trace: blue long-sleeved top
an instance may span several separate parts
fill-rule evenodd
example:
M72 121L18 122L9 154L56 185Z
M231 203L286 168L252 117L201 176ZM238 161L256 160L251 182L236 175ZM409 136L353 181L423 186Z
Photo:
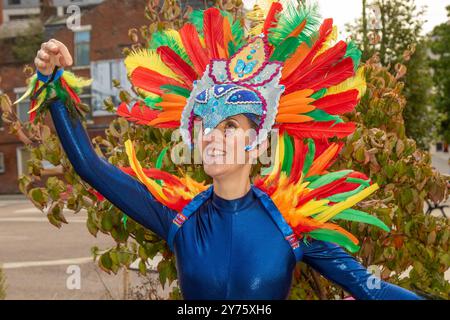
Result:
M63 104L58 101L51 105L50 109L57 133L68 157L79 176L125 213L139 223L168 241L176 256L180 288L185 299L286 299L289 295L294 267L299 260L305 262L324 276L342 287L357 299L421 299L417 295L400 287L377 279L350 255L339 246L331 243L314 240L307 244L300 241L295 249L285 238L287 225L267 195L253 186L247 194L241 198L232 200L225 200L216 195L211 187L206 191L194 198L188 206L185 222L179 227L174 222L179 217L176 212L157 202L143 184L123 172L96 154L84 128L79 121L71 118Z

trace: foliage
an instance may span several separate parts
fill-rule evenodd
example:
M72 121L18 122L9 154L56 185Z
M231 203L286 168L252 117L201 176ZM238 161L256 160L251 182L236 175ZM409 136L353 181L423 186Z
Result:
M436 107L446 116L441 127L442 128L441 133L447 143L450 143L450 23L442 23L434 28L431 34L431 38L430 45L432 53L437 56L431 61L431 65L434 71L434 75L433 77L436 90ZM450 20L450 6L447 6L447 15Z
M445 179L431 167L430 154L417 149L415 141L406 137L402 112L407 102L402 94L403 84L397 80L401 74L392 75L372 59L366 65L366 72L368 91L361 101L355 113L348 114L349 120L359 122L357 130L347 140L339 161L332 169L344 169L349 168L366 173L372 180L380 185L380 190L375 193L371 200L360 204L363 210L374 214L393 229L389 234L367 225L352 224L347 226L362 242L361 250L357 255L366 266L374 265L380 267L381 278L409 289L425 292L433 296L448 299L450 284L444 279L444 273L450 266L449 243L450 229L449 220L445 218L437 218L423 213L424 199L430 199L435 202L440 202L448 196ZM325 281L312 281L307 277L295 287L296 297L334 297L340 291ZM411 266L409 277L400 277ZM300 266L298 271L300 275L304 274L306 267ZM308 284L314 290L307 289Z
M44 40L44 37L42 25L38 25L30 24L29 28L21 35L16 37L12 48L12 52L15 58L19 62L26 62L33 61L37 51L39 50L41 44Z
M423 15L425 8L417 8L415 1L403 0L376 0L370 1L362 0L364 5L363 18L346 27L356 42L360 44L363 49L363 61L377 54L381 64L387 67L388 71L404 73L408 70L405 76L405 88L403 92L406 98L406 106L403 113L405 121L407 135L415 140L418 146L424 150L428 150L430 144L437 136L441 115L434 107L432 89L433 84L427 49L428 45L427 40L421 34L424 21ZM367 22L369 7L377 12L372 22L372 26Z
M406 101L402 93L403 84L387 70L371 60L367 65L368 91L358 107L358 111L348 115L349 119L359 123L358 130L348 138L340 159L334 169L351 167L368 175L382 187L372 199L361 204L362 209L376 215L387 224L395 226L391 235L370 226L353 223L346 226L362 241L362 248L358 255L364 265L380 265L382 278L411 289L415 286L424 291L443 297L450 291L449 284L444 280L443 273L450 267L449 244L450 228L447 220L423 215L423 203L426 197L438 202L446 196L443 178L431 169L430 155L417 149L414 141L406 137L402 115ZM83 209L88 213L87 228L94 237L100 232L110 235L116 242L115 247L104 250L94 247L91 252L97 257L98 264L105 272L117 274L120 268L129 266L135 259L139 259L139 269L142 274L146 274L146 262L160 252L163 258L158 266L160 284L172 283L177 278L175 257L164 241L132 220L122 221L123 213L107 201L101 201L90 187L80 179L71 166L56 137L46 125L29 123L21 124L10 107L10 102L4 95L1 101L4 119L12 133L18 134L27 145L32 155L28 165L28 173L19 179L20 188L43 213L47 214L50 223L59 228L66 222L62 209L67 209L76 213ZM93 142L96 151L114 165L120 166L129 165L123 145L128 138L134 141L138 159L144 167L154 167L158 155L165 146L173 147L171 140L172 131L132 125L120 118L114 120L106 131L104 137L94 137ZM319 299L342 297L343 291L320 277L303 264L298 264L290 299ZM160 18L164 7L147 7L146 14L155 22L138 30L131 30L130 35L135 42L135 46L146 46L149 42L149 32L166 24L175 25L185 16L182 11L172 7L176 5L169 0L174 15ZM186 171L197 180L207 179L200 165L177 167L165 155L162 168L175 175L181 170ZM42 159L54 164L63 166L64 176L45 178L42 173ZM131 95L123 90L119 96L121 100L130 103ZM105 110L114 111L115 107L111 99L106 99ZM408 278L400 279L399 275L409 267L413 267ZM171 294L171 299L181 299L181 294L178 287Z
M0 300L1 300L5 299L6 295L6 287L4 274L1 268L0 271Z

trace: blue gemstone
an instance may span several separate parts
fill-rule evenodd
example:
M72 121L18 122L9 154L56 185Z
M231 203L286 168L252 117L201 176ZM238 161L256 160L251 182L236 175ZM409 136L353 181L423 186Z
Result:
M255 51L257 50L253 49L249 52L253 54L257 52Z

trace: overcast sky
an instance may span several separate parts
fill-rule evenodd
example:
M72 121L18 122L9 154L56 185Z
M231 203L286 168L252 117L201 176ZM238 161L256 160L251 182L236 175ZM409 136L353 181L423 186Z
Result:
M361 0L317 0L320 6L323 17L329 17L333 18L340 31L344 31L345 24L353 21L361 15L362 7ZM428 6L427 12L425 16L426 22L423 32L427 33L432 30L435 25L445 22L447 19L445 7L450 4L450 0L415 0L418 6ZM251 6L256 0L244 0L246 7Z

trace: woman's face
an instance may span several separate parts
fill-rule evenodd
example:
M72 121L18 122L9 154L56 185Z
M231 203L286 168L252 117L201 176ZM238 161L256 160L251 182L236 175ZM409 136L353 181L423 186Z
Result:
M198 138L198 144L200 147L200 152L206 174L213 178L219 178L246 169L250 169L252 161L255 157L255 150L250 151L246 151L245 148L255 137L256 133L252 121L248 119L245 115L239 114L228 118L221 122L216 128L205 134L201 125L201 118L195 119L200 127Z

